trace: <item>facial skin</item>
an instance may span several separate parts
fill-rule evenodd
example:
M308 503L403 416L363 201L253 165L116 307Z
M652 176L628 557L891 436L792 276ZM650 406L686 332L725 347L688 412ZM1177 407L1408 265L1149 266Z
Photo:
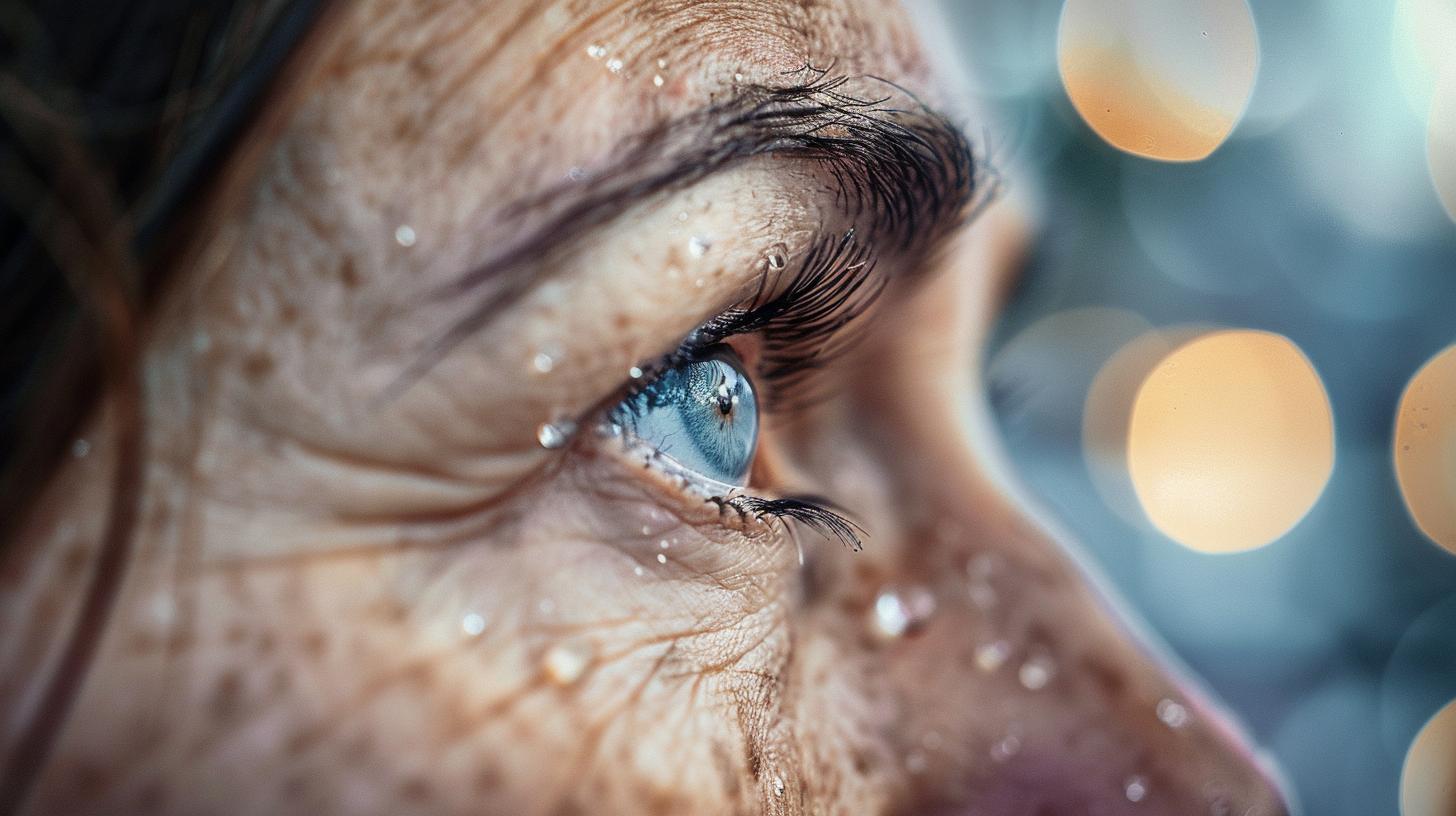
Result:
M236 156L148 333L145 361L148 462L131 565L87 681L30 801L29 813L610 813L1285 814L1279 798L1229 731L1128 636L1061 549L998 488L979 417L978 348L1018 246L1019 220L997 204L966 230L941 211L906 242L851 199L821 161L762 154L620 206L590 223L556 223L551 203L614 173L623 142L748 89L802 82L806 63L850 78L843 93L877 99L887 78L934 105L940 97L903 11L882 3L452 2L349 3L325 19L268 120ZM824 494L868 532L859 554L807 528L721 509L702 480L670 472L639 446L591 430L630 387L629 367L650 367L704 321L753 295L775 245L801 259L816 239L852 229L875 247L886 293L852 327L858 342L811 378L818 399L797 411L766 409L749 494ZM107 502L114 428L105 402L85 436L91 449L57 473L6 566L0 621L0 685L6 755L84 592ZM892 589L928 615L897 637L876 624L876 597ZM468 332L449 334L508 273L528 284ZM561 449L542 448L538 427L563 419L580 428ZM501 257L550 226L561 239L503 266ZM746 335L730 340L753 377L765 340ZM485 288L452 289L470 269L499 268Z

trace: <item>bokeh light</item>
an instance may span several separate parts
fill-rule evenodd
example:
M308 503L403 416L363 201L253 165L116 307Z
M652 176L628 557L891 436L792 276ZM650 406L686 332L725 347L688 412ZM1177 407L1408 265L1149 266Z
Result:
M1406 756L1400 782L1400 808L1402 816L1450 816L1456 812L1456 700L1448 704L1429 721L1412 744Z
M1268 544L1290 530L1312 507L1328 481L1334 462L1333 418L1327 394L1311 363L1291 341L1278 334L1249 330L1230 330L1208 333L1172 351L1159 362L1138 390L1128 428L1128 466L1134 490L1149 520L1165 535L1195 550L1212 553L1239 552Z
M1443 547L1456 554L1456 346L1452 346L1432 358L1413 377L1402 395L1397 412L1393 444L1394 465L1402 497L1414 521L1424 534Z
M1433 183L1446 211L1452 218L1456 220L1456 61L1452 61L1445 72L1433 95L1428 123L1427 142L1428 165Z
M1437 81L1456 53L1456 5L1447 0L1396 0L1392 32L1392 60L1395 74L1413 112L1422 117L1428 112L1431 96Z
M1258 69L1259 45L1253 19L1245 0L1191 0L1174 4L1158 0L1067 0L1062 10L1058 35L1058 63L1063 83L1074 106L1090 127L1115 148L1148 158L1177 162L1196 161L1207 157L1229 136L1248 104Z

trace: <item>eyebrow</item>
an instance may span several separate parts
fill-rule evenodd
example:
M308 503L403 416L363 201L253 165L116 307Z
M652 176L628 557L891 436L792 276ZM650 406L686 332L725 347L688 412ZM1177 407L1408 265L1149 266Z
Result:
M815 162L826 169L836 182L837 205L872 244L909 253L930 249L964 222L978 193L979 165L962 130L894 83L877 77L858 77L863 84L885 88L882 97L858 97L845 90L852 78L806 67L807 80L781 86L739 85L729 97L636 134L617 146L601 170L585 172L503 207L503 221L534 225L519 232L523 237L443 288L442 298L471 298L477 305L436 339L402 376L396 387L407 387L458 344L539 283L544 259L559 253L645 198L684 188L754 157L777 155Z

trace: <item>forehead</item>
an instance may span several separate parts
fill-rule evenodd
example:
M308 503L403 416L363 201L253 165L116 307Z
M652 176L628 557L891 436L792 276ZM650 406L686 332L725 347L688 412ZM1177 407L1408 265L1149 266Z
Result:
M469 185L485 199L500 202L523 196L603 159L622 138L705 105L745 82L770 85L801 81L808 66L847 75L883 76L918 92L926 91L926 71L904 14L891 2L815 2L612 0L401 2L378 1L346 6L324 32L324 55L311 79L311 98L329 100L303 116L309 140L328 144L334 163L366 169L384 198L419 185Z

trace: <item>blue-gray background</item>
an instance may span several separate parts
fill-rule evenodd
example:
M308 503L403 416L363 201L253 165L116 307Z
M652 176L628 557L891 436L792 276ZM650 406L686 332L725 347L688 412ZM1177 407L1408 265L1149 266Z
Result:
M1425 539L1406 514L1390 463L1393 422L1400 391L1424 362L1456 340L1456 229L1441 209L1426 172L1424 124L1400 91L1391 59L1393 2L1262 0L1251 2L1261 44L1261 66L1249 110L1229 141L1201 164L1164 164L1126 155L1106 145L1079 119L1061 86L1056 67L1056 32L1061 0L946 0L952 39L969 71L975 101L994 116L984 138L992 162L1014 169L1014 193L1039 203L1042 219L1030 264L995 332L987 360L992 405L1017 472L1048 510L1083 540L1094 560L1170 646L1234 709L1287 773L1308 816L1377 816L1396 813L1400 762L1421 724L1456 695L1456 559ZM1037 321L1084 306L1127 309L1156 326L1197 323L1266 329L1288 336L1309 356L1329 392L1336 422L1336 464L1329 486L1307 517L1289 534L1262 550L1232 556L1199 555L1115 514L1095 491L1080 450L1081 402L1099 366L1128 338L1122 326L1109 325L1106 337L1069 336Z

